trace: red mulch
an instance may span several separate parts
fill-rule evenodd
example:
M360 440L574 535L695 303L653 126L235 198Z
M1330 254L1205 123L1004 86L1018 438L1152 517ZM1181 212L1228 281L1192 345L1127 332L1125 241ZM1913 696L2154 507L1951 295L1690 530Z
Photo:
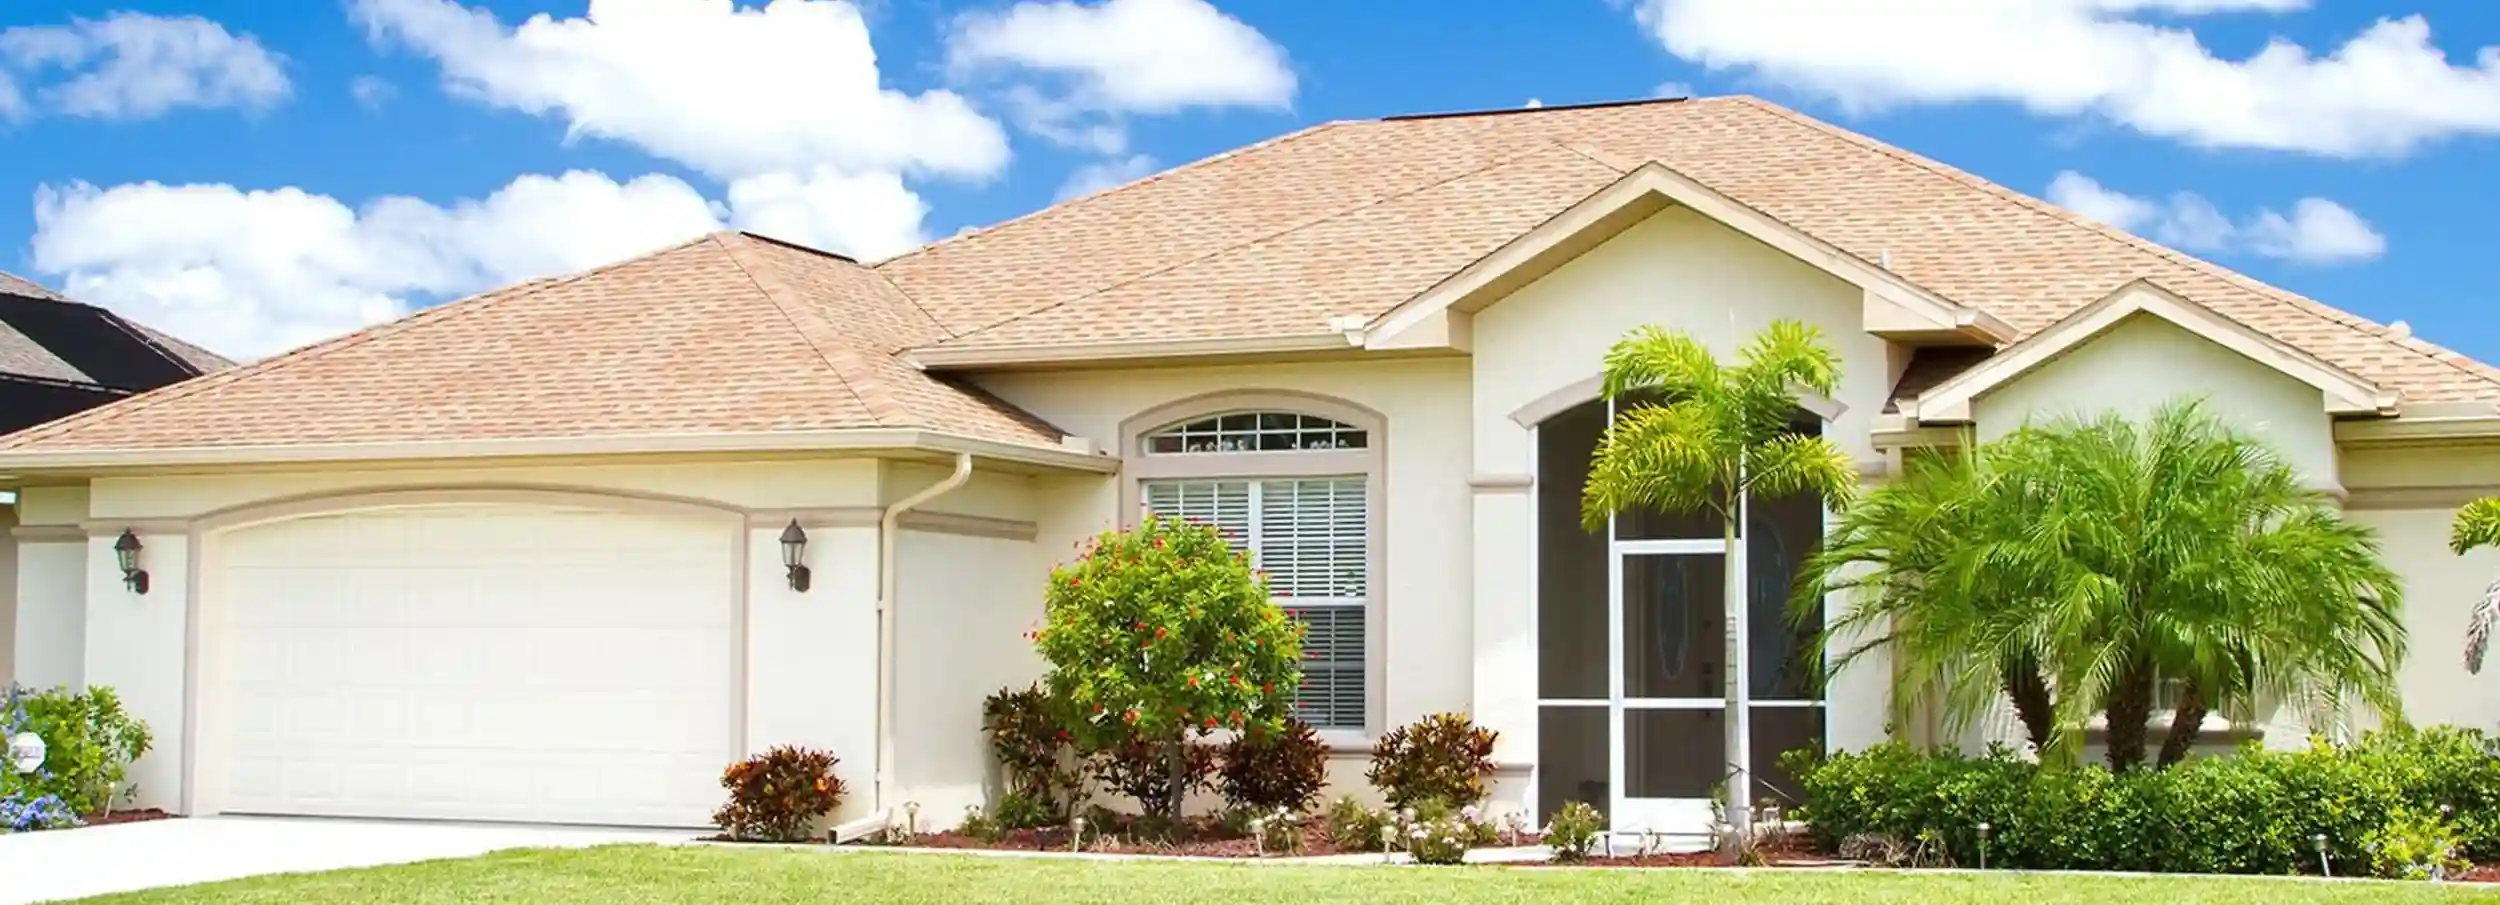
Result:
M1089 827L1082 850L1086 852L1232 858L1248 858L1261 856L1257 842L1246 835L1233 833L1212 819L1191 819L1173 838L1140 838L1117 831L1101 835ZM1072 851L1070 831L1065 828L1013 830L992 841L953 832L923 834L904 839L868 843L874 845L959 849L1046 851ZM1339 848L1327 836L1323 825L1317 822L1303 828L1303 846L1299 852L1266 852L1268 856L1344 854L1360 850Z
M84 820L86 826L97 826L174 819L178 816L159 809L144 809L113 811L108 813L88 815Z
M2500 883L2500 864L2476 864L2452 879L2461 882L2490 883Z

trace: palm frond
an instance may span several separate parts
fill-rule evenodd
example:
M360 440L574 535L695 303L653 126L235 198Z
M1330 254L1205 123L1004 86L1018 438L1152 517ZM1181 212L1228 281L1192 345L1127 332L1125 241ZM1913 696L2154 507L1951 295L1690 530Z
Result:
M2475 548L2486 546L2500 546L2500 497L2487 497L2471 502L2459 510L2452 529L2451 544L2452 552L2461 555Z

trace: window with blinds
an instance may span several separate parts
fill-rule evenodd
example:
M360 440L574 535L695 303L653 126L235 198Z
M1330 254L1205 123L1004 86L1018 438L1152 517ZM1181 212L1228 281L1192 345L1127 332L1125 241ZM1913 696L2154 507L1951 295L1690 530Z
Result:
M1143 486L1144 509L1160 517L1193 519L1219 528L1265 572L1277 604L1309 627L1304 644L1304 678L1295 703L1296 716L1316 728L1359 730L1365 728L1369 527L1368 495L1363 477L1297 479L1231 479L1152 481Z

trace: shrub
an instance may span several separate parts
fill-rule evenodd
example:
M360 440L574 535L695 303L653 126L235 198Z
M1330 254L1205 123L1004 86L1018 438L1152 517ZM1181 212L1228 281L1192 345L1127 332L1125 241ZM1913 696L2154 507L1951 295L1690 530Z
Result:
M983 728L989 737L992 754L1002 771L1008 788L999 805L1003 819L1009 797L1026 799L1018 807L1040 806L1045 812L1044 821L1064 820L1078 795L1082 779L1074 754L1072 734L1064 727L1061 709L1038 684L1022 690L1002 689L986 698L983 705Z
M1331 843L1342 849L1362 851L1380 851L1382 846L1382 828L1390 823L1390 818L1383 812L1366 806L1350 795L1341 797L1331 804L1327 811L1327 833Z
M2390 878L2440 880L2470 866L2462 856L2462 846L2454 829L2438 816L2406 809L2392 817L2388 823L2370 833L2365 843L2372 856L2372 865L2376 875Z
M1033 797L1023 792L1009 792L1001 797L995 809L994 818L1004 829L1033 829L1057 826L1064 822L1054 804Z
M1186 738L1220 728L1281 730L1298 681L1303 627L1275 604L1244 553L1237 551L1211 526L1150 516L1133 531L1103 533L1076 561L1053 570L1045 596L1045 625L1033 634L1038 650L1050 667L1042 685L1072 716L1063 725L1087 751L1121 750L1124 757L1145 758L1159 754L1167 772L1193 772ZM1177 821L1188 782L1163 782L1164 797L1140 802L1167 821Z
M1300 854L1304 847L1303 825L1306 819L1300 810L1280 807L1271 811L1241 811L1246 817L1243 827L1249 835L1258 841L1260 852L1264 854Z
M1392 832L1418 864L1452 865L1464 863L1465 853L1472 848L1491 845L1498 841L1498 827L1484 819L1481 810L1472 804L1453 810L1439 799L1426 799L1423 803L1397 812Z
M719 782L729 793L729 800L712 818L730 838L744 841L797 842L806 840L816 821L833 812L844 792L843 784L833 771L838 758L828 752L792 746L781 746L728 766Z
M2317 836L2327 837L2327 857L2338 874L2376 871L2384 849L2400 847L2408 859L2428 850L2420 815L2441 815L2438 835L2469 855L2500 820L2491 785L2500 775L2479 732L2443 729L2374 732L2350 747L2316 744L2298 751L2265 751L2251 745L2228 757L2194 759L2165 770L2115 773L2096 765L2045 769L1999 748L1981 756L1921 753L1897 744L1822 759L1788 758L1809 802L1804 812L1815 840L1828 851L1856 841L1858 849L1878 850L1869 840L1918 841L1918 858L1969 865L1978 863L1979 824L1989 824L1987 864L2005 868L2280 874L2318 871Z
M1557 860L1568 863L1584 861L1593 853L1604 825L1604 816L1593 806L1584 802L1572 801L1563 805L1551 819L1545 833L1546 844L1551 847Z
M1183 799L1191 792L1206 789L1216 764L1215 747L1206 744L1192 743L1184 745L1177 787L1163 743L1141 740L1118 745L1095 754L1089 763L1093 776L1105 786L1137 801L1147 810L1168 823L1173 819L1160 813L1162 802Z
M1289 718L1281 732L1254 728L1239 734L1221 748L1218 788L1232 807L1261 810L1288 809L1296 813L1307 811L1325 786L1328 749L1311 726Z
M1375 743L1367 778L1394 807L1409 807L1429 800L1456 806L1478 803L1486 796L1485 781L1495 771L1491 758L1498 733L1474 724L1464 713L1438 713L1393 730Z
M986 842L995 842L1003 838L1009 828L987 814L977 804L966 808L965 814L957 828L957 832L967 837Z
M152 749L152 734L144 722L128 716L113 688L97 686L79 694L58 688L38 693L12 686L0 700L0 737L30 730L46 742L45 762L33 776L17 776L12 771L0 770L0 801L15 801L20 821L33 821L27 814L65 810L74 816L105 812L134 790L123 787L129 766ZM45 799L56 800L49 808L36 806Z

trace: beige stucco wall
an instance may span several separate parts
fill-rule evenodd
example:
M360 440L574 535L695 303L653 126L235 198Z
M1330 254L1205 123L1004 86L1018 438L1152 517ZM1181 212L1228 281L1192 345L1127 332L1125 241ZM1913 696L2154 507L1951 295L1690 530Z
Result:
M985 806L995 783L980 716L984 697L1004 687L1022 688L1040 678L1043 664L1023 635L1040 624L1042 583L1035 546L1032 542L903 531L898 552L897 646L898 650L895 719L896 778L902 799L919 803L924 826L945 826L958 822L968 806Z
M17 546L16 573L13 581L16 605L12 643L14 676L19 683L37 688L79 684L84 671L86 606L85 537L77 527L86 510L88 495L84 487L47 487L22 490L17 507L18 527L11 532Z
M2319 487L2333 487L2337 473L2336 449L2320 390L2154 316L2136 315L2043 366L1978 399L1972 413L1980 437L1993 440L2022 426L2027 418L2092 417L2112 411L2138 418L2175 399L2201 397L2215 415L2274 446L2304 477Z
M1835 401L1846 407L1825 433L1857 459L1877 459L1869 442L1870 418L1880 411L1894 371L1886 341L1864 332L1861 290L1687 209L1671 207L1475 315L1472 423L1474 472L1487 475L1534 475L1532 432L1512 420L1512 412L1599 373L1604 352L1633 328L1654 324L1694 335L1726 359L1775 319L1795 319L1820 327L1842 360L1842 378ZM1475 700L1480 719L1503 732L1502 760L1533 763L1536 751L1533 500L1526 492L1483 492L1474 497L1473 567L1477 606L1474 621ZM1831 689L1826 731L1832 744L1858 748L1884 736L1885 665L1871 661L1841 677Z
M2494 671L2500 671L2500 655L2487 662L2484 675L2468 674L2462 661L2462 638L2471 610L2500 573L2500 552L2486 547L2457 557L2446 546L2458 504L2473 496L2500 493L2500 453L2489 447L2451 446L2402 449L2368 448L2346 451L2344 479L2354 493L2348 516L2379 531L2384 561L2403 578L2406 596L2404 618L2411 649L2399 675L2409 719L2418 724L2447 723L2490 730L2500 727L2500 695L2493 694Z
M5 687L15 682L17 566L19 544L13 533L9 532L17 524L14 502L0 508L0 687Z

